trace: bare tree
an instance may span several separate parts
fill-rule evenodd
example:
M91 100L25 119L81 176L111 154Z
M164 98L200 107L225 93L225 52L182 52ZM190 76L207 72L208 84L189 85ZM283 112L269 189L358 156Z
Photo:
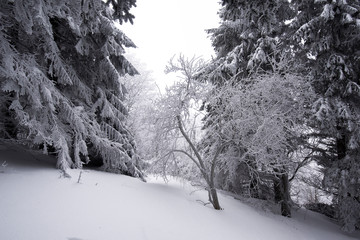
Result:
M306 78L292 73L271 73L267 74L260 74L248 79L247 85L243 82L228 82L214 91L208 103L211 108L211 114L207 120L212 122L210 129L209 141L227 143L226 149L220 153L219 159L220 163L232 175L236 175L239 164L246 164L249 169L260 180L267 178L272 181L273 190L275 201L281 204L281 211L283 216L291 216L289 175L296 174L299 168L308 162L309 156L303 156L301 145L309 143L302 137L308 130L305 123L310 111L309 107L314 97L312 89ZM211 142L208 146L210 150L215 147ZM222 144L216 143L216 147Z
M163 166L167 163L167 158L176 154L180 154L187 157L197 168L200 176L205 183L205 188L209 194L209 200L215 209L219 210L221 209L214 181L215 177L215 170L221 147L212 155L206 154L201 149L196 136L196 124L192 121L195 114L194 106L199 107L199 99L202 99L207 90L207 85L198 81L194 80L194 75L200 70L203 65L203 61L201 59L194 57L190 59L186 58L181 54L175 62L171 59L166 67L165 73L177 72L181 74L179 81L169 88L167 90L163 97L158 100L157 104L156 119L156 123L158 127L158 133L163 142L161 151L165 154L159 160Z

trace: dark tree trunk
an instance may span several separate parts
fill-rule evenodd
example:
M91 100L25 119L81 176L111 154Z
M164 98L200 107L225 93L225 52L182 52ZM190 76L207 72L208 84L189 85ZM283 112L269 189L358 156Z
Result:
M215 188L211 188L209 191L210 202L211 202L214 208L214 209L219 210L221 210L221 207L219 203L217 192Z
M274 195L274 199L275 203L277 203L281 202L281 194L282 196L281 191L282 191L281 188L281 182L280 180L276 175L273 181Z
M345 136L340 137L342 138L337 138L336 141L336 148L338 157L338 161L339 160L345 157L346 155L346 141Z
M283 174L281 177L281 180L283 189L283 193L281 205L281 212L282 216L291 217L291 208L290 189L288 176L287 174Z
M277 173L273 181L274 193L275 196L274 199L276 203L280 203L281 207L281 215L287 217L291 217L291 210L290 189L288 175L283 171L279 171L277 168L273 170Z

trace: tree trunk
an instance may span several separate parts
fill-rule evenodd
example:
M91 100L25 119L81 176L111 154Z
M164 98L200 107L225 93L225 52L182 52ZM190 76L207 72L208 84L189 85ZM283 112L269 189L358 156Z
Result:
M290 189L288 175L283 171L279 171L278 169L274 169L274 171L279 174L276 174L273 183L275 198L275 202L281 204L281 215L287 217L291 217L291 210Z
M277 203L281 202L281 182L279 178L278 179L278 175L277 174L274 178L273 182L274 194L274 199L275 203Z
M190 146L194 153L198 161L197 161L188 154L184 152L187 156L188 155L197 166L201 172L202 175L206 182L207 182L209 195L209 200L212 204L215 210L221 210L217 194L217 192L214 186L214 183L216 160L221 150L221 148L219 148L215 155L213 161L212 159L212 163L210 171L206 171L205 164L199 152L185 131L181 122L181 120L180 116L176 116L177 121L179 129L185 139Z
M290 193L290 189L288 176L287 174L283 174L281 177L281 180L283 189L283 193L281 205L281 212L282 216L291 217L291 212Z
M216 189L212 186L212 188L208 190L209 192L209 198L210 198L209 200L212 204L213 205L214 209L219 210L221 210L222 209L219 203L218 197Z
M342 135L341 138L337 138L336 141L336 146L337 150L338 160L340 160L346 156L347 147L346 146L347 144L345 136Z

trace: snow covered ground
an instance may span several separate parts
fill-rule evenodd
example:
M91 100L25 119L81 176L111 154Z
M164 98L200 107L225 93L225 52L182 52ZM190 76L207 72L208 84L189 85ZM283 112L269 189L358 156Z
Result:
M356 232L350 235L340 231L338 226L322 215L301 209L294 212L294 217L289 219L273 214L270 210L262 211L265 207L252 207L228 195L220 194L220 202L224 210L220 211L213 210L210 205L203 206L198 200L207 201L207 194L203 191L194 191L193 186L173 180L166 184L160 179L148 178L148 184L133 178L91 170L70 170L71 179L62 177L59 171L54 168L54 159L0 142L0 240L147 240L203 240L291 240L337 240L360 239L360 231ZM77 182L81 173L80 183Z

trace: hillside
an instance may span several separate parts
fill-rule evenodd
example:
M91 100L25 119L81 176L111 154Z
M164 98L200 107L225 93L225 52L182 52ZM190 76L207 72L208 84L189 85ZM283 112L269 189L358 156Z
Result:
M22 147L0 144L0 239L11 240L115 240L123 239L176 240L206 239L211 240L227 239L260 240L264 239L271 240L347 240L360 238L360 231L348 236L340 231L338 226L322 215L301 209L294 212L294 217L289 219L273 214L267 206L258 202L247 204L241 202L228 195L220 194L220 200L224 211L215 211L208 205L204 206L199 200L206 201L208 195L203 191L197 191L188 184L173 180L166 184L160 179L149 177L147 184L134 178L91 170L69 170L70 178L64 178L59 171L53 167L54 159L35 152L25 151Z

